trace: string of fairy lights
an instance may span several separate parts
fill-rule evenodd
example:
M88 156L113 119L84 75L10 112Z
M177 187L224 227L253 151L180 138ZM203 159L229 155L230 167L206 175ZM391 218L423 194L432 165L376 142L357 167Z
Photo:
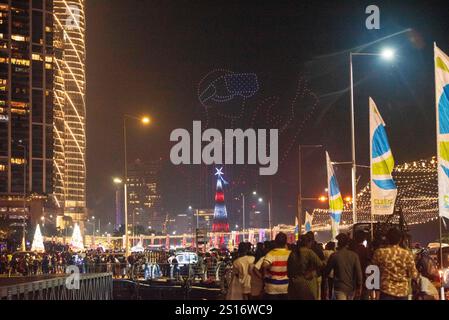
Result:
M410 162L396 166L393 172L393 176L398 188L398 193L397 200L402 210L407 224L411 225L427 223L438 219L438 200L437 161L435 157L428 159ZM371 222L371 211L370 188L369 183L357 194L357 218L358 222ZM330 229L330 218L327 209L313 209L313 224L315 230L323 230ZM341 225L344 226L353 224L352 210L351 203L346 203L342 216ZM388 217L386 216L374 215L374 221L385 221Z

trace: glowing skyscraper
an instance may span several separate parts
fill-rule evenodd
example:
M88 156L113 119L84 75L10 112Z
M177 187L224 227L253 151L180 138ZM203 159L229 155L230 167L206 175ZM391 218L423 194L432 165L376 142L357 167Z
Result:
M85 131L86 109L85 93L86 89L85 68L86 53L85 48L85 15L84 0L54 0L54 30L55 68L54 81L55 85L54 118L54 189L55 201L62 214L69 216L75 221L79 222L84 220L86 211L86 164L85 160L86 148L86 136Z

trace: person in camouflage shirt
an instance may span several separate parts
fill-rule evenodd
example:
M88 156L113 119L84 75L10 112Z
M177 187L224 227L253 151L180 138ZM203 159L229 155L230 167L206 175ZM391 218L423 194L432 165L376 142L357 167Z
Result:
M411 251L404 249L399 246L402 236L399 230L394 227L387 232L387 239L390 245L385 248L377 249L374 253L372 261L373 264L379 267L381 276L380 287L380 300L407 300L410 293L410 280L418 278L418 272L415 265L414 257Z

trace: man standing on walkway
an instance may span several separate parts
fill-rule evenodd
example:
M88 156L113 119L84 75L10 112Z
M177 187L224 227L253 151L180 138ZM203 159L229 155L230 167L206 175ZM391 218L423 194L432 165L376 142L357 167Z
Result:
M334 271L334 300L352 300L356 297L360 296L361 292L363 277L360 262L357 254L348 249L349 239L348 235L341 233L336 238L338 241L338 245L337 252L330 257L324 272L324 276L328 276L331 271Z
M287 300L289 279L287 273L287 262L290 255L291 251L287 249L287 235L281 232L275 237L275 248L267 253L262 264L262 268L265 280L265 298L268 300Z
M385 248L380 248L375 251L371 262L379 267L381 276L380 287L380 300L407 300L411 290L411 279L418 279L418 272L416 268L412 252L400 247L399 245L402 239L401 232L396 228L391 228L387 234L387 238L389 245Z

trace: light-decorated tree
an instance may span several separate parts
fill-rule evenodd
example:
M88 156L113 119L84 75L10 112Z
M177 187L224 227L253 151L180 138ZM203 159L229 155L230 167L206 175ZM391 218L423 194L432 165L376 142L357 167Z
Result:
M224 195L224 190L223 185L228 183L223 179L223 168L218 168L220 169L216 169L217 182L216 187L215 202L214 217L212 231L215 232L229 232L229 225L228 221Z
M44 240L41 231L40 226L41 225L37 224L33 240L31 250L32 252L36 252L41 253L45 252L45 249L43 241Z
M77 224L75 224L73 231L72 237L70 245L71 249L75 251L80 251L84 250L83 238L82 237L79 225Z

